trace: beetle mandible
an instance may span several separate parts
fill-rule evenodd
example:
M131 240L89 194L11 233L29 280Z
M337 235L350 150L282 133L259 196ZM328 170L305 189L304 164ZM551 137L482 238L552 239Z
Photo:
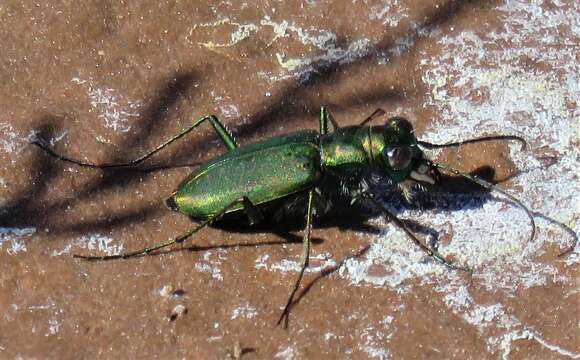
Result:
M382 204L368 190L369 176L379 174L382 181L387 181L399 187L407 197L414 189L439 183L441 176L440 169L465 178L490 190L498 191L523 208L531 222L532 230L530 238L534 238L535 226L533 214L516 198L489 182L447 166L433 162L426 157L421 148L436 148L490 140L516 140L526 144L521 137L509 135L490 136L448 144L433 144L418 140L409 121L401 117L389 118L384 125L366 125L386 112L380 108L356 126L340 127L325 107L321 107L319 119L319 131L303 130L240 146L227 129L214 115L204 116L156 148L129 162L112 164L97 164L81 161L60 155L38 140L31 142L59 160L82 166L103 169L136 166L206 121L211 124L227 148L227 152L204 163L187 176L165 202L170 208L200 222L194 228L168 241L141 249L116 255L102 256L73 255L86 260L107 260L139 256L175 244L183 242L204 227L225 216L245 214L251 225L261 221L265 210L284 211L297 204L304 204L305 224L301 257L301 269L277 324L288 318L289 312L309 260L311 227L314 213L322 213L330 207L329 197L338 184L344 194L356 200L363 199L373 204L391 222L399 228L430 257L451 269L468 271L468 269L454 265L418 239L398 217Z

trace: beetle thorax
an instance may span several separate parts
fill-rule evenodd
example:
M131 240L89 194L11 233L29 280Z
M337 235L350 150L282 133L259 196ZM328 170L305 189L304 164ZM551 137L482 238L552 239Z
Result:
M380 153L384 145L384 140L379 132L373 132L371 127L346 127L338 130L321 138L321 163L323 167L335 173L339 173L343 171L351 172L362 169L380 160Z

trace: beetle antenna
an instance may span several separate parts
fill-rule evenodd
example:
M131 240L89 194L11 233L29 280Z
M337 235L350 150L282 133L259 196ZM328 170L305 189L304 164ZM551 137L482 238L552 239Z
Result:
M532 241L535 235L536 229L534 215L521 201L498 186L491 183L487 181L481 179L473 175L463 172L449 166L436 163L430 162L431 165L443 170L447 171L455 175L464 177L472 182L477 184L483 187L488 190L492 191L496 191L500 193L515 203L523 209L530 220L532 228L531 234L528 241Z
M514 135L496 135L494 136L486 136L478 138L470 139L462 141L443 144L435 144L424 141L418 140L417 143L422 146L429 149L449 147L455 147L467 144L489 141L500 140L512 140L520 142L522 146L521 150L525 151L527 143L522 137Z

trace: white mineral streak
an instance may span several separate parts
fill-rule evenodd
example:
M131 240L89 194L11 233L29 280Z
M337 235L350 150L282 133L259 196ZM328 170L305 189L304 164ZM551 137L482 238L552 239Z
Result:
M190 31L188 36L192 35L194 31L208 27L231 27L235 29L230 35L229 41L222 43L217 43L213 41L199 42L198 44L211 50L236 46L243 40L250 38L258 32L268 34L268 44L272 44L283 38L289 38L313 49L312 53L307 55L302 54L287 54L281 51L275 54L280 70L274 73L262 71L258 73L269 82L292 78L298 78L304 80L316 72L321 65L334 63L343 64L351 63L367 53L374 44L371 40L363 38L353 41L346 47L339 46L337 36L331 31L310 26L305 28L285 20L277 22L273 20L267 15L255 23L242 23L227 17L220 18L216 21L194 25ZM390 21L388 17L383 20ZM384 15L379 18L383 19Z
M85 235L75 239L64 248L61 250L56 250L50 255L55 256L68 255L72 253L71 250L76 249L87 249L88 254L101 255L119 255L123 250L123 244L115 244L115 240L108 236L96 233L95 234Z
M131 127L131 118L140 117L139 110L142 105L142 101L133 101L125 98L120 95L117 90L95 83L92 78L84 79L75 76L71 81L76 84L80 85L85 88L92 107L97 113L98 118L102 121L105 127L113 129L114 131L125 132L129 131Z
M25 239L33 235L36 231L36 227L25 227L21 228L9 227L11 228L4 227L0 227L0 250L4 248L4 243L9 244L6 251L10 254L13 255L23 251L27 250Z

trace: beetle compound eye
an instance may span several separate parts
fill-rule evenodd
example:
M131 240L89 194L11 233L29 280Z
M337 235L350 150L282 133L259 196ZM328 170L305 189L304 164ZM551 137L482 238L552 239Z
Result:
M389 164L394 170L400 170L408 167L411 162L412 158L412 152L409 146L396 146L392 147L386 149L385 153Z

